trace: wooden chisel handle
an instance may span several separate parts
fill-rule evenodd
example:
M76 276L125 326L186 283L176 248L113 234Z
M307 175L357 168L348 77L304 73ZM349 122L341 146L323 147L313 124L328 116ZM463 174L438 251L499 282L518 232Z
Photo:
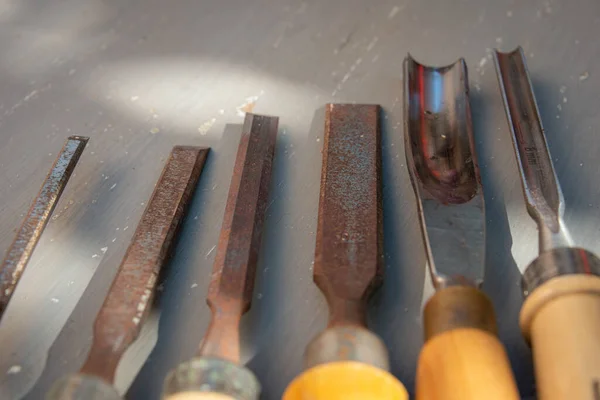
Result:
M290 383L283 395L283 400L345 400L350 399L373 400L408 400L408 394L402 383L389 372L389 356L384 343L378 336L364 327L356 325L339 325L327 329L312 340L307 347L305 355L305 365L307 369Z
M408 393L402 384L389 372L368 364L354 361L339 361L316 366L309 369L293 380L284 393L283 400L341 400L350 399L373 400L408 400Z
M521 311L520 320L521 329L526 338L530 340L533 352L538 396L540 400L559 400L567 399L596 400L600 399L600 277L582 274L575 274L556 277L539 286L527 297Z
M416 382L416 399L421 400L516 400L520 398L506 353L496 334L495 318L491 302L481 291L470 287L456 286L439 290L427 303L424 312L424 321L426 342L419 357Z

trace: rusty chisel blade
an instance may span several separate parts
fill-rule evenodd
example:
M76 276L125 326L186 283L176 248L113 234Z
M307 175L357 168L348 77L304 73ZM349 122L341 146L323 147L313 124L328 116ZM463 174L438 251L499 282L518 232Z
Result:
M329 104L326 109L326 116L322 171L314 270L314 281L326 297L330 309L329 326L356 324L366 326L366 304L371 291L381 283L382 247L382 230L380 130L379 120L380 106L374 105Z
M93 344L88 357L81 370L82 373L99 377L112 384L116 369L122 355L139 334L142 323L148 312L155 289L158 274L168 255L184 216L205 162L209 149L197 147L175 146L172 151L134 234L133 238L105 300L95 320Z
M366 314L369 297L382 281L383 248L381 174L381 157L380 106L359 104L327 104L326 109L322 167L314 267L314 281L326 298L329 310L328 327L312 339L306 347L304 358L305 371L290 384L284 394L283 399L368 398L407 399L407 392L401 383L388 372L390 367L388 350L382 340L367 328Z
M9 248L0 267L0 318L1 318L16 287L47 223L88 141L88 137L70 136L67 140L52 167L38 195L34 201L12 244Z
M275 143L279 119L275 117L250 114L246 114L243 130L236 159L212 273L207 302L212 312L211 322L200 349L199 355L216 357L237 363L239 359L239 323L242 315L250 308L255 272L261 240L262 229L268 197Z

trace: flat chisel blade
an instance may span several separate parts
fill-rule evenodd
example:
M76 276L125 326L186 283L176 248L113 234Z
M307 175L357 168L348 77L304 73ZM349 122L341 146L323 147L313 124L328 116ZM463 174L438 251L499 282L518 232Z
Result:
M329 326L353 324L366 326L366 306L369 295L382 281L383 246L381 190L380 180L381 172L381 151L379 118L380 107L375 105L330 104L326 107L326 115L321 182L314 269L314 280L327 299L330 311Z
M201 356L211 356L239 363L239 323L242 315L250 308L256 267L261 240L265 212L267 204L278 123L278 118L253 114L246 114L242 135L238 149L215 259L207 300L212 312L211 322L199 352Z
M105 300L95 320L93 344L88 357L80 372L99 377L112 384L117 366L123 354L139 333L152 301L159 272L166 260L192 197L208 153L208 148L182 146L175 146L172 151L134 234L133 238Z
M39 193L33 203L13 242L9 248L4 259L0 265L0 318L1 318L33 252L64 189L88 141L88 137L70 136L67 140L52 167Z

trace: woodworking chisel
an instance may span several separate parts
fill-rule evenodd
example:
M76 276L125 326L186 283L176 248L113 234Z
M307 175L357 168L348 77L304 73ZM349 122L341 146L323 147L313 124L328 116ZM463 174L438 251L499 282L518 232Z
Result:
M55 161L38 195L34 201L13 242L7 251L4 259L0 265L0 320L33 252L64 189L89 139L81 136L70 136Z
M425 343L419 357L416 381L416 396L418 400L518 400L519 396L506 352L497 337L497 327L492 303L480 289L484 279L485 253L485 224L484 201L474 146L468 88L467 68L463 59L445 67L432 67L420 64L409 56L404 61L405 147L408 168L417 201L417 207L430 275L436 293L427 301L423 313Z
M211 321L196 357L179 365L166 378L162 397L171 400L218 400L259 400L260 384L252 372L240 364L240 319L250 308L254 284L255 273L261 242L264 218L267 205L278 123L278 118L247 113L236 158L213 268L207 301L212 313Z
M539 256L530 263L523 276L523 287L526 298L520 313L520 326L523 334L532 346L538 395L540 400L560 400L567 399L600 400L600 259L586 249L573 247L571 238L563 221L564 203L562 192L552 163L523 52L520 47L509 53L495 52L495 62L501 91L513 143L528 213L537 224L539 232Z
M310 342L305 353L305 371L293 380L283 396L283 400L341 400L346 399L379 400L406 400L408 396L404 386L390 373L388 352L382 340L368 329L366 321L367 300L382 281L383 247L381 173L380 106L373 105L329 104L326 108L326 115L317 235L314 266L314 281L325 296L329 307L329 326Z
M80 372L60 379L54 384L47 396L48 400L117 400L122 399L113 386L116 370L123 355L139 334L143 323L150 309L156 288L159 272L168 257L195 189L206 159L209 148L177 146L173 149L144 212L106 298L95 320L92 347Z

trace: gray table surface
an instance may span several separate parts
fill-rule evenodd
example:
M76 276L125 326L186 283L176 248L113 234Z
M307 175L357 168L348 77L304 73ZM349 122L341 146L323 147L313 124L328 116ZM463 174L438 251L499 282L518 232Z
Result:
M242 122L240 107L252 102L255 112L280 116L280 129L269 206L252 308L243 321L244 358L263 384L263 399L277 399L291 379L301 371L304 345L326 325L327 307L311 276L317 213L323 127L323 104L330 102L380 103L385 111L383 165L385 236L385 283L370 304L370 326L384 339L391 353L392 371L413 391L416 361L422 341L421 306L432 290L425 278L423 249L416 217L415 200L405 164L402 134L402 62L407 52L426 64L449 64L462 55L469 65L474 125L486 199L487 225L487 259L485 288L495 303L500 331L524 397L534 393L531 357L516 324L521 301L518 272L537 254L537 230L526 213L490 51L524 46L555 166L566 198L566 222L576 243L599 252L600 171L595 163L600 147L597 129L600 124L600 4L597 0L557 1L470 1L396 0L366 1L224 0L220 1L0 0L0 249L6 249L65 138L74 133L92 138L20 283L0 327L0 399L40 399L55 378L79 368L89 347L93 322L171 147L177 143L213 147L151 318L119 367L117 386L129 399L158 399L165 372L193 354L207 326L210 314L204 302Z

